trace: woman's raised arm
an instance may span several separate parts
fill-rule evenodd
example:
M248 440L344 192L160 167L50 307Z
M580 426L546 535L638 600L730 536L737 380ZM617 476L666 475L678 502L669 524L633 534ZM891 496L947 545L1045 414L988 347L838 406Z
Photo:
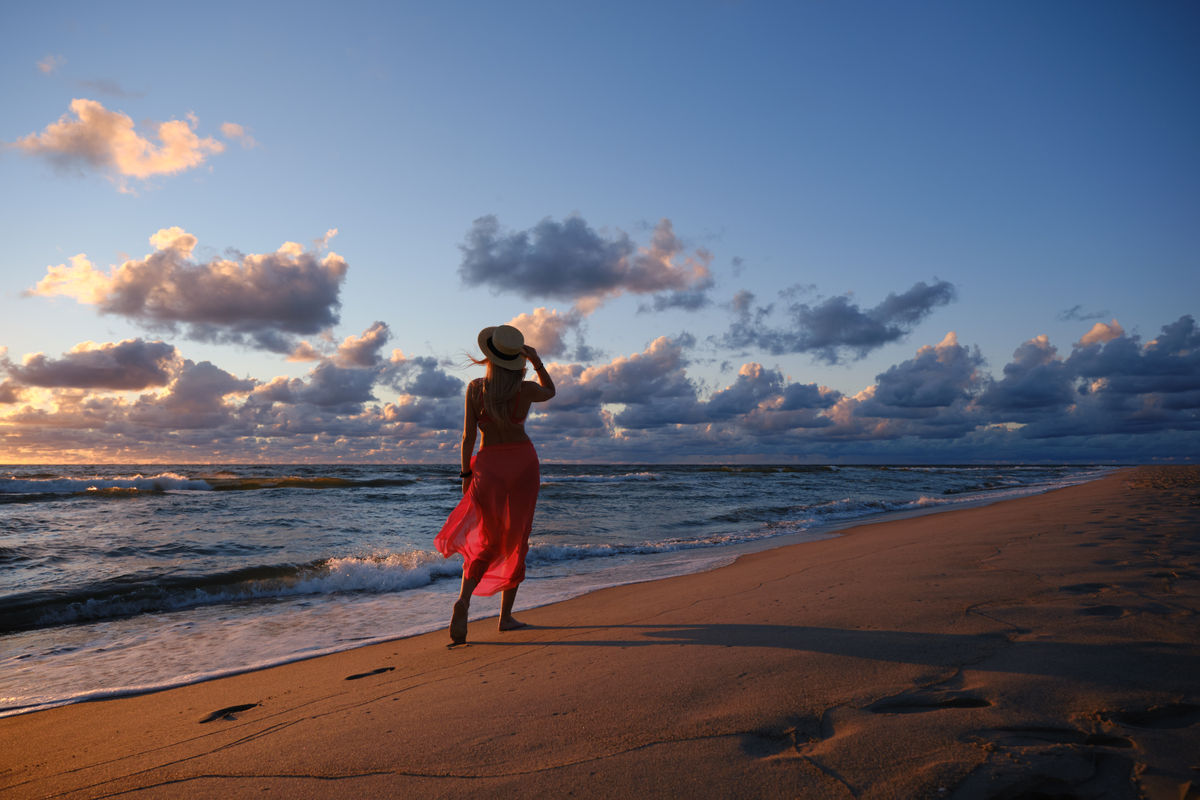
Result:
M523 353L533 366L538 379L538 385L531 382L526 382L530 389L530 396L534 402L543 402L555 396L556 390L552 379L534 348L528 345L523 345Z

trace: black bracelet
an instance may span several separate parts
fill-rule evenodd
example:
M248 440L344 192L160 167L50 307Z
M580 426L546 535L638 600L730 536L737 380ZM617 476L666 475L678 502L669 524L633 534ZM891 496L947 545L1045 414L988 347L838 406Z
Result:
M461 479L466 478L472 475L472 473L469 469L468 471L460 472L459 476L460 478Z

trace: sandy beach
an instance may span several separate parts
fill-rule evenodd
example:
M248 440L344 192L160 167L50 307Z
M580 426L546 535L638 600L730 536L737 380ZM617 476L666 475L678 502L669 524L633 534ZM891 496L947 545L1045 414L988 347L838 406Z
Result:
M1015 798L1019 797L1200 798L1200 469L1142 466L1080 486L991 505L854 527L831 539L752 554L713 572L614 588L520 614L530 628L499 634L494 618L470 623L469 645L448 649L440 632L151 694L72 705L0 720L0 792L6 797L460 797L470 795L612 797Z

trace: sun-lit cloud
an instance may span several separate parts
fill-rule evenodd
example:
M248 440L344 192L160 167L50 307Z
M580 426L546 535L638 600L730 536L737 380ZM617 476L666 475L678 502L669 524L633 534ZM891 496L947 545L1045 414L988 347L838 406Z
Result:
M238 142L244 149L250 149L257 146L257 141L246 130L242 125L230 122L225 122L220 127L222 136L229 140Z
M224 151L224 144L210 136L202 138L195 133L198 122L195 115L189 113L186 120L171 120L153 126L152 136L158 140L158 145L136 131L133 120L123 112L107 110L99 101L77 98L70 102L70 112L38 133L32 133L17 140L13 146L31 156L44 158L59 168L92 168L108 172L120 181L119 185L125 187L124 179L133 178L142 180L161 175L171 175L200 166L210 155Z
M1094 344L1101 344L1107 342L1124 335L1124 330L1117 320L1113 319L1109 324L1098 322L1080 339L1076 346L1079 347L1085 347Z
M463 258L458 272L465 286L486 286L497 292L512 292L528 298L552 298L573 301L581 312L588 315L608 299L621 294L655 295L659 306L697 308L705 304L704 292L712 286L711 255L701 248L688 255L668 219L660 220L648 246L638 247L624 231L608 235L591 228L583 218L574 215L560 222L547 218L527 231L504 232L495 216L491 215L476 219L461 248Z
M392 335L387 323L376 321L360 336L347 336L338 347L333 359L339 366L371 367L380 364L380 351Z
M47 267L47 276L25 294L32 296L67 296L85 304L96 305L101 313L119 315L153 329L175 330L182 325L188 339L246 344L281 353L292 353L297 345L293 334L313 334L338 323L339 290L348 270L347 262L333 251L320 256L293 242L286 242L274 253L240 255L198 263L190 260L198 238L177 226L159 230L149 238L155 250L142 259L129 260L105 272L96 269L83 253L70 259L70 266L63 264Z
M654 338L642 350L590 365L566 361L547 362L560 391L548 405L536 407L526 426L547 460L661 461L730 459L848 461L1106 460L1115 441L1128 453L1187 454L1200 437L1200 329L1187 314L1146 342L1125 332L1085 345L1078 342L1065 358L1045 335L1021 343L999 377L987 376L978 349L960 343L954 331L875 376L875 382L851 394L786 377L780 369L753 360L742 363L733 381L710 392L692 373L696 339L689 333ZM0 430L8 460L55 460L332 461L427 460L453 462L456 458L464 382L433 357L407 355L400 349L381 355L389 330L382 321L335 344L329 337L307 376L264 379L237 376L208 361L194 362L161 341L83 342L56 359L35 353L19 360L0 353ZM186 251L190 245L183 233L164 233L160 242Z
M569 357L579 361L590 361L597 357L597 353L584 342L583 330L584 324L584 314L576 307L565 313L537 306L532 312L523 313L505 323L521 330L526 343L535 348L541 356L549 359L568 355L567 335L573 335L576 346Z
M49 54L37 62L37 69L44 74L50 74L56 71L66 63L65 57L55 54Z

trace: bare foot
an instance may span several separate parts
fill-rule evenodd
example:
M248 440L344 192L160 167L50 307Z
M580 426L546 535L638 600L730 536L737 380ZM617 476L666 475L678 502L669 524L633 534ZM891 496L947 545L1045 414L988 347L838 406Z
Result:
M451 622L449 628L450 636L453 644L460 644L465 643L467 635L467 622L469 607L463 600L457 600L453 606L453 612Z
M509 631L527 627L527 624L519 621L511 616L506 619L502 617L499 622L498 629L500 631Z

